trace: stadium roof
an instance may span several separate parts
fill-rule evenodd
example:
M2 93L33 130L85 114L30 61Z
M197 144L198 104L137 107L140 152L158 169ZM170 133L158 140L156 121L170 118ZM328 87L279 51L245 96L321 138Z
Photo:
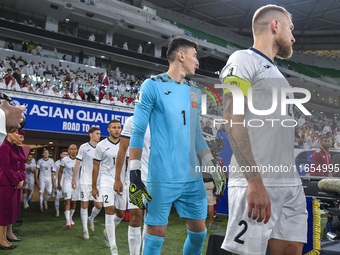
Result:
M264 5L269 4L276 4L285 7L293 16L293 21L295 28L293 32L297 40L296 44L315 45L316 47L309 47L309 49L334 49L334 45L340 44L340 0L334 0L265 0L170 0L166 1L152 0L146 0L156 6L183 14L217 26L223 27L235 33L251 37L251 21L255 10Z

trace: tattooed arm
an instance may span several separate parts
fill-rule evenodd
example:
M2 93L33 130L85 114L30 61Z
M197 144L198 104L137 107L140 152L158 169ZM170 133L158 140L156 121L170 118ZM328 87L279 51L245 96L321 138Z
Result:
M225 127L232 150L239 165L244 167L249 166L251 171L244 171L243 174L248 182L247 196L248 208L248 218L257 219L258 223L264 220L264 224L268 222L271 215L271 205L269 196L263 184L259 170L255 167L257 166L251 150L251 146L249 136L246 125L231 126L231 122L236 123L234 122L242 123L246 120L244 115L233 115L233 98L231 93L226 93L224 96L225 107L224 108L224 117L228 122ZM247 109L247 96L244 97L245 113Z
M249 136L246 125L242 125L238 124L236 128L234 124L231 128L231 122L243 123L245 120L245 115L233 115L233 98L231 93L225 93L224 96L225 107L224 108L224 118L229 122L225 126L226 131L232 149L239 166L256 166L256 163L252 154ZM253 178L262 178L258 170L251 171L243 173L245 177L248 181ZM247 109L247 99L244 95L245 112Z

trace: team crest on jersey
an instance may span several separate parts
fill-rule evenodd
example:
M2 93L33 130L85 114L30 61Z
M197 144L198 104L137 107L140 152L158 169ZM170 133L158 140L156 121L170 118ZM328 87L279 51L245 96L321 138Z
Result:
M143 91L139 91L136 97L136 100L134 101L141 103L142 99L142 95Z
M197 94L193 91L190 91L191 101L195 101L198 102Z
M236 76L237 74L237 65L233 65L228 69L227 76Z

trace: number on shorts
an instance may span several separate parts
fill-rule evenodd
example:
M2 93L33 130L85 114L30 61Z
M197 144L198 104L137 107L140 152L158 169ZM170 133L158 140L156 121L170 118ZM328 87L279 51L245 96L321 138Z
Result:
M244 235L244 234L247 230L248 226L246 221L242 220L241 220L238 225L240 225L238 226L244 225L244 229L235 237L234 241L240 244L244 244L244 241L239 239Z
M84 192L81 192L81 198L84 198Z
M105 203L109 203L108 200L108 195L104 195L103 198L103 199Z

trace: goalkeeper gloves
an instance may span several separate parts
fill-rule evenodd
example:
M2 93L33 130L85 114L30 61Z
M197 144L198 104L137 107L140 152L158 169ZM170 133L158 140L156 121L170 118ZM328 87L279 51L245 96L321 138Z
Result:
M211 153L204 155L203 160L205 161L208 168L209 169L216 187L216 191L215 195L217 196L221 196L224 195L224 192L226 188L226 177L224 173L220 170L218 171L216 165L217 167L217 163L216 161L213 157Z
M143 202L143 194L148 201L149 201L153 200L148 190L144 184L141 179L141 171L139 169L135 170L130 170L130 178L129 197L131 202L135 205L139 207L140 209L145 210L145 206ZM137 163L138 162L130 162L130 165L131 169L132 169L133 163ZM138 163L140 164L140 160ZM140 168L140 167L141 166L137 167Z

